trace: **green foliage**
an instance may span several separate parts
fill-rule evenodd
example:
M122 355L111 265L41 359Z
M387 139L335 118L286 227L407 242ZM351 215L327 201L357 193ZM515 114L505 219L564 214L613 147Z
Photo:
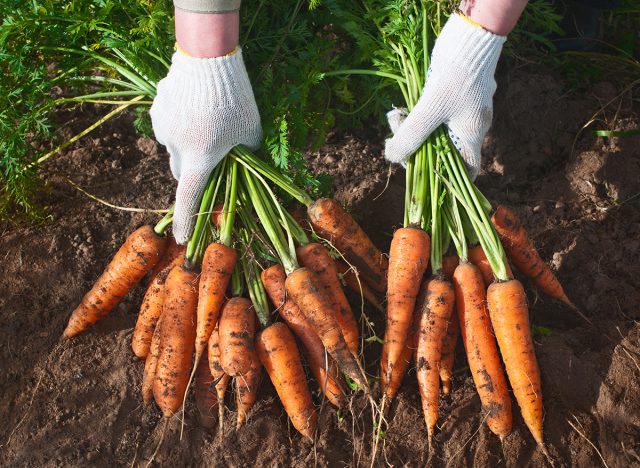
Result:
M52 123L50 117L52 108L70 102L123 102L141 96L149 103L155 94L157 82L166 75L174 45L172 3L168 1L83 0L68 2L41 0L27 3L15 1L4 2L0 15L4 18L0 42L0 56L3 60L3 74L0 78L0 103L4 109L0 115L1 172L0 217L21 213L33 219L38 210L34 195L39 182L31 165L39 156L30 141L51 137ZM321 80L323 70L331 69L336 58L333 39L319 32L328 24L318 3L299 0L292 9L291 2L267 2L263 0L246 0L241 11L244 55L263 120L266 147L276 165L290 170L299 184L316 193L327 192L327 177L314 178L304 165L301 150L309 144L318 146L334 123L331 91ZM145 135L153 134L148 116L137 106L134 127ZM60 86L65 98L53 98L53 86Z

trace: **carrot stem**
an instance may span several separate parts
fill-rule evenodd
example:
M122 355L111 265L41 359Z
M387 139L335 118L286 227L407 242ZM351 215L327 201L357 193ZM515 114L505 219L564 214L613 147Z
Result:
M162 235L166 232L167 228L171 225L173 220L174 206L172 206L169 210L158 223L154 226L154 232L158 235Z

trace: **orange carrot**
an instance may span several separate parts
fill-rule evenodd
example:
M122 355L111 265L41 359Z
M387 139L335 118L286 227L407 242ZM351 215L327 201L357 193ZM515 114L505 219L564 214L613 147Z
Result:
M215 410L218 405L218 401L215 389L212 387L213 379L209 365L207 352L205 353L200 361L197 368L195 384L195 398L199 422L202 427L209 428L213 427L215 423Z
M424 284L425 294L424 303L417 309L419 316L419 326L417 331L416 348L416 362L417 376L425 420L427 425L428 441L430 447L438 416L438 405L440 377L439 373L443 340L454 307L455 295L452 284L448 281L434 276Z
M180 409L186 389L194 352L196 311L198 298L198 274L181 266L176 266L170 272L165 283L165 299L163 307L163 322L160 331L160 347L153 389L153 395L165 417L170 417Z
M365 279L359 280L359 274L356 268L349 265L342 259L337 259L335 261L338 272L345 285L355 293L361 296L380 312L384 312L384 309L377 296L364 280Z
M383 348L383 353L381 359L381 365L380 382L384 397L389 402L394 399L415 353L416 346L415 343L415 328L413 325L409 331L407 339L405 343L404 348L399 360L394 367L390 375L390 383L387 379L386 365L387 361L385 353L388 348Z
M145 361L145 364L141 389L144 404L147 405L153 400L153 385L155 378L156 369L160 346L160 329L162 321L162 315L158 320L153 335L149 352Z
M152 269L162 256L168 244L168 238L159 236L154 232L154 228L149 225L145 225L133 232L123 244L92 288L83 298L80 304L73 312L63 333L63 338L72 338L110 313L127 293Z
M427 267L430 253L430 240L428 234L421 229L409 227L396 230L391 244L388 277L387 308L387 317L383 348L383 352L386 357L387 382L391 380L390 376L405 347L408 331L413 320L413 314L422 279Z
M459 322L456 314L453 313L445 336L443 340L442 347L440 375L443 393L448 396L451 391L451 380L453 376L453 367L455 359L455 350L459 334ZM447 280L451 282L455 270L459 263L459 258L456 254L442 257L442 273Z
M265 368L294 427L304 436L311 438L315 432L317 423L317 415L312 400L293 335L284 323L274 323L263 330L257 335L256 346L259 358Z
M492 269L484 251L479 244L469 249L468 254L469 262L476 266L480 271L486 288L494 282L495 278ZM506 267L508 276L512 279L513 273L509 265L507 262Z
M261 274L263 284L268 295L279 314L302 343L304 347L304 352L311 371L321 390L332 404L340 408L344 402L344 393L341 383L341 377L334 359L327 354L322 342L308 320L292 300L285 297L285 271L281 264L276 264L264 270Z
M221 365L226 374L232 377L236 377L245 374L250 370L252 362L252 355L254 351L254 340L256 328L256 315L250 300L242 297L233 297L224 306L218 326L219 344L221 355Z
M486 304L486 293L481 271L471 263L462 263L454 272L454 284L456 296L456 305L461 332L472 376L484 410L487 414L486 418L487 424L491 431L502 439L510 433L512 428L512 410L505 377Z
M217 323L225 296L237 258L235 250L222 244L212 243L207 248L203 257L201 269L199 296L197 311L197 333L195 347L196 363L206 350L210 336Z
M487 293L487 300L491 320L513 392L520 407L523 418L536 441L545 452L543 438L543 405L541 387L541 379L532 339L526 296L521 283L517 279L504 282L496 282L489 286Z
M532 243L525 228L521 225L515 214L502 205L498 205L492 219L506 252L516 268L533 281L546 294L563 302L568 305L573 306L572 302L568 298L556 276L540 257Z
M339 203L332 199L324 198L317 200L308 207L309 220L318 234L332 243L362 274L371 287L380 292L384 292L386 288L386 271L388 267L387 259L374 245L358 224L342 207Z
M336 319L332 304L316 274L306 268L299 268L288 276L285 283L286 289L295 303L305 315L320 338L327 351L334 358L341 370L355 382L365 393L369 394L368 384L362 367L357 357L350 352Z
M236 396L237 416L236 429L241 428L246 421L247 417L253 406L256 400L258 390L262 375L262 367L256 351L251 351L251 366L248 372L235 378L236 390Z
M453 314L447 328L442 344L440 371L440 378L442 385L443 392L445 395L449 395L451 391L451 380L453 376L453 367L455 359L455 350L460 332L459 322L456 314Z
M208 360L211 374L214 382L218 381L215 386L218 404L218 411L219 423L218 430L220 437L223 433L224 427L224 402L226 390L227 389L230 378L224 371L220 362L221 354L219 344L219 339L218 326L216 326L211 334L208 344Z
M453 274L456 268L459 264L459 257L456 255L447 255L442 257L442 273L445 278L450 281L452 280Z
M213 225L219 228L221 227L223 214L224 204L220 203L215 205L212 211L211 216L211 220Z
M359 333L358 326L350 306L342 288L335 263L324 246L317 243L310 243L300 247L296 251L300 266L307 268L316 274L327 295L331 300L336 319L349 349L356 357L359 353Z
M141 305L140 310L132 338L132 348L135 355L141 359L145 359L148 353L154 331L158 320L161 314L164 297L164 284L167 276L173 267L182 263L186 247L177 245L173 240L161 261L155 267Z

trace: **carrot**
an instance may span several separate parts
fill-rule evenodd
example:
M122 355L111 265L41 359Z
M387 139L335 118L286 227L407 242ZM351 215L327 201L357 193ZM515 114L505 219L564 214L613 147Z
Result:
M149 352L146 358L141 389L144 404L147 405L153 400L153 383L154 382L160 346L160 331L162 320L162 315L158 320L153 335Z
M468 254L469 262L476 266L480 271L486 288L494 282L495 278L491 267L485 253L480 244L468 249ZM512 279L513 273L509 265L507 262L506 267L508 276Z
M455 295L452 284L448 281L438 277L434 277L424 283L425 294L423 304L419 305L418 313L419 317L416 342L416 362L417 376L425 420L427 425L428 441L430 447L438 416L438 405L440 377L439 373L443 340L454 307Z
M512 428L512 410L505 377L486 304L486 293L481 271L471 263L461 263L455 271L453 279L456 297L456 305L461 333L472 376L484 410L487 414L486 421L491 431L502 439L510 433Z
M198 298L198 276L195 272L188 270L181 266L176 266L170 272L165 283L165 299L163 307L163 322L160 331L160 347L153 389L153 395L165 417L170 417L180 408L185 394L194 352L196 311Z
M220 203L214 206L212 211L211 214L211 220L213 225L219 228L221 227L223 215L224 213L223 208L224 210L224 204Z
M528 277L546 294L570 306L574 307L564 291L556 276L540 257L532 243L525 228L521 225L515 214L502 205L498 205L492 218L495 227L510 259L519 271Z
M455 350L460 332L459 322L457 315L453 314L447 328L442 344L440 371L440 378L442 385L443 392L445 395L449 395L451 391L451 380L453 376L453 367L455 359Z
M211 334L208 344L208 360L211 374L214 382L217 382L215 386L218 404L218 411L219 423L218 430L220 437L223 433L224 427L224 401L226 391L230 378L223 370L220 360L221 354L220 352L218 326L216 326Z
M248 298L235 297L227 301L223 309L219 323L219 344L221 355L221 365L226 374L232 377L243 375L250 370L252 362L252 355L254 351L254 341L256 326L256 318L252 303Z
M317 275L307 268L298 268L288 276L285 283L286 289L295 303L305 315L320 338L327 351L334 358L341 370L369 395L367 380L358 358L350 352L334 314L331 301L322 287Z
M257 335L256 346L259 358L265 368L294 427L304 436L311 438L315 432L317 423L317 415L312 400L293 335L284 323L274 323L263 330Z
M545 452L543 438L543 407L540 372L534 351L525 292L520 282L516 280L511 280L506 282L494 283L488 288L487 297L489 312L491 320L513 392L519 405L524 420L537 443L542 447Z
M180 264L183 260L185 250L185 246L180 246L172 241L165 254L155 267L141 305L140 310L132 338L132 349L135 355L141 359L145 359L148 353L154 331L156 328L156 324L161 314L164 297L164 284L167 276L174 266Z
M127 293L152 269L162 256L167 246L168 238L157 235L151 225L145 225L134 231L120 248L109 264L88 293L84 296L80 304L73 312L63 333L63 338L67 339L77 335L110 313Z
M364 280L359 280L359 274L356 268L349 265L342 259L337 259L335 262L340 277L346 286L356 294L360 295L376 309L381 312L385 311L377 296Z
M400 358L392 370L389 382L387 379L386 365L387 361L385 352L388 348L383 348L383 353L381 359L381 371L380 376L381 390L383 391L384 397L389 402L394 399L415 353L415 329L412 325L410 329Z
M455 350L459 335L459 322L456 314L452 314L452 317L448 326L446 334L443 340L441 357L440 378L442 385L442 390L445 395L449 395L451 391L451 380L453 376L453 367L455 359ZM453 274L456 268L459 264L459 256L455 255L442 256L442 273L448 281L452 281Z
M430 240L428 234L421 229L408 227L396 230L391 243L388 278L387 305L387 317L383 348L383 353L386 357L387 382L391 380L390 375L404 350L409 328L413 320L413 314L422 279L427 267L430 253Z
M451 281L453 276L454 271L459 264L459 259L458 255L447 255L442 257L442 273L447 280Z
M234 249L218 243L212 243L207 247L202 261L198 304L197 309L197 331L195 349L197 363L201 356L206 351L210 336L217 323L225 296L237 259L237 255Z
M344 393L341 383L341 377L334 359L328 355L320 339L308 320L293 301L285 297L285 272L282 265L276 264L264 270L261 274L261 278L266 291L279 314L302 343L310 369L321 390L330 402L337 407L341 407L344 402Z
M320 244L316 243L310 243L300 247L296 251L300 266L307 268L316 274L327 295L331 300L336 319L349 349L356 357L359 353L359 333L358 326L348 301L342 288L335 263L326 248Z
M332 199L322 197L309 206L307 210L310 222L319 235L330 241L362 274L371 287L380 292L386 291L386 273L388 266L387 258L374 245L358 224L342 207L339 203Z
M215 423L215 414L214 410L218 404L217 396L214 388L212 388L213 378L210 370L207 353L205 353L199 363L197 369L195 384L195 399L198 412L198 419L201 426L207 428L213 427Z
M248 414L252 408L256 400L258 390L262 375L262 367L256 351L251 351L251 366L248 372L235 378L236 390L236 396L237 416L236 429L241 428L246 421Z

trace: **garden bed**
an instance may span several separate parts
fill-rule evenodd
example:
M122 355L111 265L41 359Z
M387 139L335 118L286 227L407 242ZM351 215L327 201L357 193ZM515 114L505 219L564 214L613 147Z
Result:
M569 296L596 325L592 328L564 306L529 290L531 316L542 375L546 415L544 427L550 453L567 466L599 466L601 454L609 467L640 465L640 255L640 137L597 139L589 129L578 133L585 122L619 93L614 85L604 81L584 92L568 94L562 81L542 68L501 69L492 130L486 142L484 171L477 183L490 200L512 206L532 236L544 259L554 267ZM128 113L104 126L47 164L43 170L49 185L50 222L40 226L22 227L0 224L0 325L2 392L0 450L7 466L121 466L144 461L155 448L161 414L154 406L144 409L139 392L143 366L131 353L130 341L143 288L139 288L90 332L62 345L58 341L69 315L129 232L157 216L119 211L96 202L67 184L65 176L96 196L118 205L163 209L170 204L175 189L164 150L152 140L135 136ZM323 407L315 446L293 431L271 385L265 377L256 404L245 427L234 433L230 411L223 440L198 427L192 402L187 403L184 438L179 442L179 424L173 428L156 460L167 466L330 466L369 464L371 425L362 396L352 402L352 414ZM502 446L483 423L480 404L459 343L452 396L441 399L441 415L433 453L429 453L415 375L410 371L390 412L390 424L380 447L378 464L452 466L542 466L546 463L516 410L514 430ZM322 150L306 155L313 171L333 174L335 197L347 204L378 246L387 251L393 229L401 224L404 189L403 169L389 166L382 157L383 133L364 129L360 134L332 134ZM640 113L628 96L621 95L616 130L640 127ZM80 129L98 114L88 108L79 113L59 116ZM379 345L372 343L365 347L367 370L377 376ZM364 308L382 335L383 318L374 309Z

